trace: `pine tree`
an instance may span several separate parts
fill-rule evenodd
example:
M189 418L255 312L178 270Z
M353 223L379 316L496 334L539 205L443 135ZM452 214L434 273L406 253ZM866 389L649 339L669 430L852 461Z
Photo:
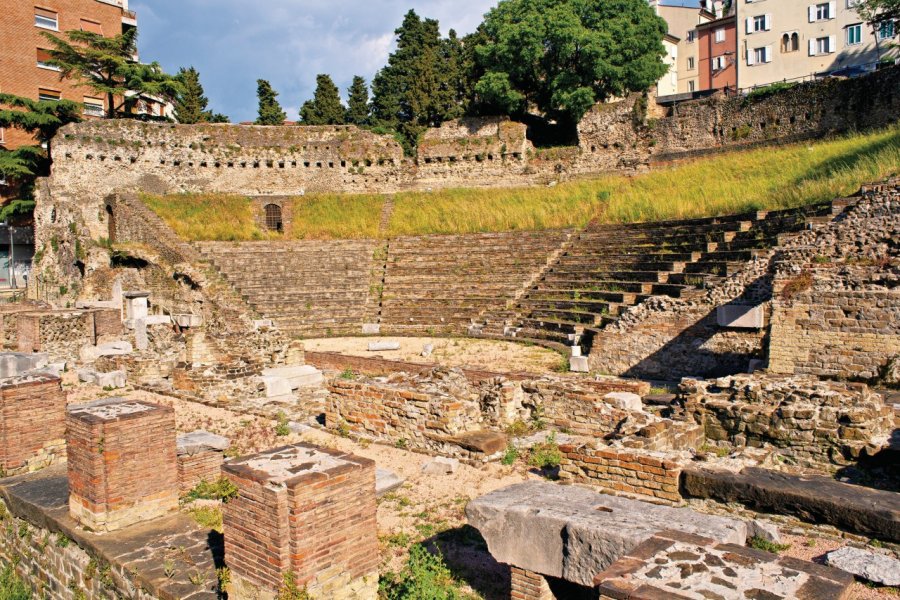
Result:
M280 105L277 100L278 93L274 90L269 82L265 80L259 79L257 93L259 104L256 125L282 125L287 116Z
M208 102L199 78L199 72L193 67L181 68L176 76L182 84L182 91L175 100L175 111L177 122L184 124L194 124L206 121L208 114L207 110Z
M362 126L369 123L370 116L368 87L364 78L360 76L355 76L348 90L348 107L346 113L346 123Z
M305 125L328 125L343 124L345 120L345 110L341 102L338 89L329 75L320 73L317 77L317 84L313 99L304 103L300 110L301 122Z

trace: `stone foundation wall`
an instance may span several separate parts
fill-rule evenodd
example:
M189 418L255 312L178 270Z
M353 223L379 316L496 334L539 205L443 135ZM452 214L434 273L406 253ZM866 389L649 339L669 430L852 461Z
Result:
M883 398L864 384L820 381L812 377L788 377L772 375L740 375L716 380L684 379L679 393L689 417L704 427L706 437L713 441L726 441L738 447L773 445L781 454L803 463L846 463L866 454L874 454L886 444L894 425L893 410L884 404Z
M65 460L65 413L66 397L59 378L46 376L27 376L0 381L0 470L4 476L38 470Z
M83 345L94 345L101 336L117 336L122 334L121 310L113 309L94 309L90 310L67 310L7 313L8 325L15 321L17 350L21 352L50 352L52 358L70 358L78 356L78 352Z

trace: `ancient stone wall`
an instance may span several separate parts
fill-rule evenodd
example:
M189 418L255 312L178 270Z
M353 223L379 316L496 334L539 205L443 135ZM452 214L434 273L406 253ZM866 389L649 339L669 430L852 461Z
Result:
M885 444L893 428L893 410L885 405L882 397L863 384L828 382L809 377L740 375L713 380L684 379L679 392L688 415L704 427L708 440L729 442L737 447L770 445L777 448L779 453L800 462L842 464L867 453L874 454Z

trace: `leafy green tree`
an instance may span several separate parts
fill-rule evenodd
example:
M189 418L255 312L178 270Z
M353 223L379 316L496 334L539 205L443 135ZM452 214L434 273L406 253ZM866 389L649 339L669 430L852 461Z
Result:
M632 92L647 90L667 71L662 59L665 53L662 40L667 30L666 22L657 16L645 0L505 0L488 12L481 27L487 41L475 48L477 59L484 71L474 89L480 102L509 114L523 114L534 106L548 119L572 126L597 102Z
M397 50L390 55L387 65L375 75L372 85L372 113L376 126L395 128L399 133L406 152L411 154L417 143L419 137L428 126L438 126L444 121L457 115L460 107L455 103L446 63L447 48L440 36L438 21L431 19L422 19L411 9L405 16L402 25L394 32L397 36Z
M277 100L278 93L272 87L268 81L261 79L257 81L258 85L257 94L259 104L258 109L257 125L282 125L287 116Z
M0 127L8 129L14 128L34 136L37 144L22 146L11 151L0 150L0 177L18 188L18 197L5 205L0 211L0 220L6 220L15 215L21 216L31 212L34 206L32 197L35 177L49 175L51 158L51 140L58 130L67 123L79 121L81 117L82 105L68 100L54 101L37 101L9 94L0 94Z
M348 103L345 120L347 123L362 126L368 124L370 119L369 108L369 96L368 87L364 78L360 76L355 76L352 81L351 85L348 89Z
M206 120L208 103L208 99L200 82L199 73L193 66L186 69L182 67L176 76L182 86L182 91L175 100L175 111L177 122L184 124L196 124Z
M226 115L210 111L206 115L206 122L213 123L230 123L230 118Z
M181 85L176 77L164 73L158 63L142 64L133 59L136 52L136 29L131 29L119 35L110 37L86 31L73 30L65 33L66 39L44 32L53 47L49 52L51 59L47 62L61 69L61 77L73 79L79 84L89 88L106 97L107 118L136 118L135 110L140 102L175 101L181 90Z
M882 27L888 23L892 23L895 29L898 25L897 21L900 21L900 0L860 0L855 8L860 17L866 21L872 27L875 38L877 55L880 61L882 53L880 32Z
M317 79L317 84L313 99L305 102L300 110L301 121L305 125L328 125L343 124L345 120L345 110L341 102L339 91L330 76L326 74L318 74Z

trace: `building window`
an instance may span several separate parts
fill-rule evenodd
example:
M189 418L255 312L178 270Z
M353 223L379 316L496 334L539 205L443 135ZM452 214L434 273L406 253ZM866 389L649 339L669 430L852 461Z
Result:
M61 93L58 91L41 88L39 88L38 93L38 101L59 101L61 98Z
M696 36L697 34L696 30L691 30L687 32L687 41L688 43L692 43L696 40Z
M695 92L695 81L692 80L688 82L688 91L691 93Z
M275 204L269 204L264 207L265 215L265 224L267 229L271 231L276 231L280 232L283 231L282 208Z
M747 25L748 33L754 33L771 30L771 15L757 15L748 20Z
M810 22L829 20L835 17L833 6L837 3L833 2L825 2L810 6Z
M799 35L796 31L792 33L786 33L782 36L781 45L781 49L782 53L789 53L798 51L800 47L800 40Z
M770 62L770 55L768 47L763 47L759 48L754 48L753 53L754 64L762 64Z
M50 63L52 58L48 50L37 48L36 55L37 65L39 68L56 71L61 71L60 67L57 66Z
M88 97L84 97L84 114L88 116L99 117L105 117L104 101L100 98Z
M85 19L81 19L80 23L80 27L82 31L94 33L101 35L103 34L103 31L101 23Z
M5 140L5 128L0 127L0 145L5 145L6 141Z
M879 31L879 38L883 40L884 39L889 39L895 37L895 25L894 21L885 21L880 24Z
M846 30L846 37L847 45L857 45L861 44L862 40L862 24L855 24L847 27Z
M720 43L725 42L726 36L726 32L724 28L720 28L715 30L715 42Z
M828 54L833 52L833 47L831 37L827 36L828 37L821 37L811 41L811 49L814 51L810 54L817 55L821 55Z
M687 66L688 70L692 70L695 69L695 58L693 57L688 57L687 62Z
M59 31L58 24L58 13L50 10L35 7L35 26L38 27L55 31Z
M713 57L712 62L712 68L713 72L724 70L727 66L727 60L725 56L716 56L718 57Z

